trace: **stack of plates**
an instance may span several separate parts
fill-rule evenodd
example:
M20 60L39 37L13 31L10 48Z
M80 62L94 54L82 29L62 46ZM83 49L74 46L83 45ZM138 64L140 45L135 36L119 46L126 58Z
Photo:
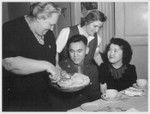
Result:
M123 93L129 96L143 96L144 95L144 91L140 89L137 89L133 87L129 87L129 88L123 91Z

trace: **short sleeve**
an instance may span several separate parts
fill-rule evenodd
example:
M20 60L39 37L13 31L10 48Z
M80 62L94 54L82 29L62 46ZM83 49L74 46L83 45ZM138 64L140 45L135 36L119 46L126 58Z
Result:
M97 46L101 45L102 39L97 33L98 43L97 45L99 45Z
M98 39L96 51L97 53L102 52L102 39L97 33L97 37Z
M68 40L68 37L70 32L70 28L68 27L63 29L62 29L59 34L56 41L57 48L57 52L60 53L62 51L66 44Z

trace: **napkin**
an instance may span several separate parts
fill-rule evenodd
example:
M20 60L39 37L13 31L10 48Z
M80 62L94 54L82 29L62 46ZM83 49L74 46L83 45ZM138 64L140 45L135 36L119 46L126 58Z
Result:
M127 88L129 89L124 90L124 94L128 95L129 96L143 96L144 95L144 91L142 90L137 89L132 87Z

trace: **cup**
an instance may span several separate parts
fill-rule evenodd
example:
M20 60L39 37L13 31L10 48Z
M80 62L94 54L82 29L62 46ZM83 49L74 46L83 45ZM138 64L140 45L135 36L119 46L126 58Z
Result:
M147 80L145 79L137 79L136 83L138 87L143 88L147 85Z
M115 89L107 89L105 93L104 92L103 97L108 99L112 99L116 98L119 92Z

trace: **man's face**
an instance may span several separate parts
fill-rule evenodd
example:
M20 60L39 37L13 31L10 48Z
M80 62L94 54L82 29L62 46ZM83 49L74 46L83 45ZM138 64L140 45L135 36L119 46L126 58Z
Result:
M79 65L83 63L87 50L87 48L85 44L81 41L77 42L72 42L69 47L69 52L70 58L74 63L75 64Z

